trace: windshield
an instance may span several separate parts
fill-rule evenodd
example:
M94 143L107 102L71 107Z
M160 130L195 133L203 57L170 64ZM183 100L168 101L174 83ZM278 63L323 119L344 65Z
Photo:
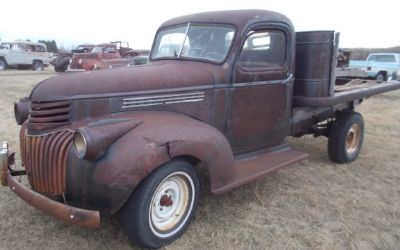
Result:
M189 23L189 24L166 29L159 32L156 38L155 46L152 52L152 59L162 58L175 59L181 58L192 59L197 59L208 60L220 63L224 61L232 42L234 35L234 30L232 27L224 26L214 26L194 25Z
M6 49L10 50L11 48L11 44L7 43L3 43L0 45L0 49Z
M89 51L91 50L87 47L85 46L79 46L74 50L85 50L85 49Z

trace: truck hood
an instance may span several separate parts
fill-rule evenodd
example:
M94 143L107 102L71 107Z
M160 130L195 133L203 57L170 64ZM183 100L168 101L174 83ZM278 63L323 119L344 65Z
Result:
M213 85L217 82L224 83L223 75L224 75L222 68L228 68L220 65L215 65L207 63L183 61L172 60L153 62L143 65L125 68L119 68L107 70L90 71L77 73L66 73L40 82L32 91L30 97L31 101L38 102L91 98L121 95L128 95L129 92L159 90L173 88L188 87L206 85Z
M100 57L99 54L99 53L90 52L86 53L78 53L74 52L75 54L74 53L73 59L92 59Z

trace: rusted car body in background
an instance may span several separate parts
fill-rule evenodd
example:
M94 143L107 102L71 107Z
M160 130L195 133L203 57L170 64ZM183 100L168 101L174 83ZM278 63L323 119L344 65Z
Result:
M95 45L91 44L81 44L74 49L69 52L70 51L65 51L57 53L56 57L52 60L51 64L53 65L56 72L65 72L68 68L68 66L72 57L74 53L85 53L89 52L93 49Z
M347 163L356 159L362 146L364 126L361 115L354 111L356 105L372 95L400 88L400 83L387 83L337 92L335 88L335 76L338 36L332 31L295 32L290 19L278 13L260 10L240 10L236 11L208 12L175 18L161 25L154 40L148 64L134 67L82 73L61 75L39 83L28 97L15 104L16 122L22 125L20 136L22 159L32 191L16 182L13 177L26 173L15 171L13 155L9 155L6 143L1 152L1 181L31 205L61 220L91 228L99 227L100 219L120 211L122 226L131 239L146 247L156 248L169 243L184 233L192 217L198 200L199 182L196 168L202 163L209 173L211 193L220 194L303 159L308 155L290 148L283 140L288 136L301 136L307 134L328 136L328 152L332 162ZM81 60L97 59L96 50L90 54L79 54ZM103 44L100 50L111 48L116 52L115 44ZM86 64L81 63L81 68L90 69Z
M134 65L147 63L147 60L140 60L139 58L135 59L138 56L144 56L148 55L149 51L145 50L134 50L130 48L128 43L124 42L117 41L115 42L111 42L109 43L96 45L90 53L75 54L72 58L70 62L70 69L77 71L87 71L95 69L104 69Z

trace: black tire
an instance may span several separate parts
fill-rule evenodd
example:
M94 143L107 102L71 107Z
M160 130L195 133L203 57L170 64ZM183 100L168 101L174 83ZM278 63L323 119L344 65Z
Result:
M68 65L69 65L67 62L66 64L62 66L54 67L55 72L61 73L66 71L68 69Z
M136 189L121 211L120 215L121 225L131 240L146 248L158 248L170 243L181 236L186 230L194 214L197 204L199 193L199 182L196 170L191 164L183 160L173 160L157 169L142 181Z
M376 78L376 82L379 83L381 83L387 80L385 74L381 73L379 73Z
M59 60L55 63L54 68L56 72L65 72L68 68L70 58L68 57L64 58L63 58Z
M331 161L338 163L348 163L353 161L357 158L362 146L364 135L364 124L363 119L361 114L356 112L345 112L340 114L332 126L329 131L328 148L328 153Z
M6 61L2 58L0 58L0 71L5 71L6 70L8 66Z
M44 64L40 61L34 61L32 65L32 70L37 71L43 71L44 69Z

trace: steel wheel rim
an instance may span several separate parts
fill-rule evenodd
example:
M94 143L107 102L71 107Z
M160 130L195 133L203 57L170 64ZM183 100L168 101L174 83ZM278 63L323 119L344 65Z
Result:
M346 137L346 150L348 154L353 154L358 149L361 136L360 126L357 124L353 124L350 129Z
M184 172L176 172L167 176L159 185L154 193L150 204L149 215L149 222L152 232L159 237L165 238L175 234L177 232L184 226L188 218L193 207L194 199L194 186L192 178Z

